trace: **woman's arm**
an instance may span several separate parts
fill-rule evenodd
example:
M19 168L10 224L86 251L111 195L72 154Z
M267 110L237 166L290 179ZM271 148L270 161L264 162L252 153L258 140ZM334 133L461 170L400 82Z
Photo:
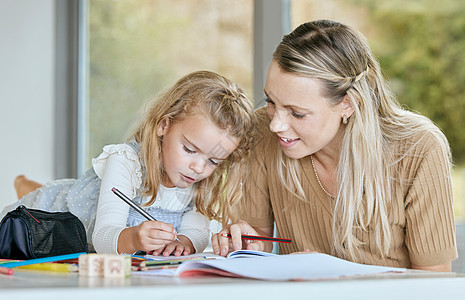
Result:
M451 263L445 263L447 264L443 264L431 266L418 266L414 264L411 265L411 268L414 269L429 271L444 272L451 272Z
M451 261L457 257L453 203L453 196L451 182L451 171L447 148L435 135L426 133L405 159L404 165L408 167L405 174L411 174L407 179L407 193L403 200L405 207L405 245L409 253L412 268L425 270L450 271L451 267Z
M231 251L243 249L262 251L271 252L273 247L272 242L267 242L255 240L241 240L241 234L248 235L273 236L273 226L259 228L250 226L246 221L239 221L235 223L227 226L220 232L212 236L212 247L215 254L225 256ZM231 239L220 235L224 233L231 233Z

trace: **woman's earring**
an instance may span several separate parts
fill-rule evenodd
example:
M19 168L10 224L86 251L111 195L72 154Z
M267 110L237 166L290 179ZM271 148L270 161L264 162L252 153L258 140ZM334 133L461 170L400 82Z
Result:
M346 115L343 115L342 122L345 126L348 122L348 119Z

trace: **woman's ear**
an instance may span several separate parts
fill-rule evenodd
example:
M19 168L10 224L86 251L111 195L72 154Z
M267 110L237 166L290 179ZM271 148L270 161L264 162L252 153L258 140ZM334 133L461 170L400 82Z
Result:
M350 100L348 95L346 94L342 102L342 116L348 118L352 115L355 110Z
M167 133L170 124L170 120L167 118L165 118L158 124L157 129L157 136L160 137L161 137Z

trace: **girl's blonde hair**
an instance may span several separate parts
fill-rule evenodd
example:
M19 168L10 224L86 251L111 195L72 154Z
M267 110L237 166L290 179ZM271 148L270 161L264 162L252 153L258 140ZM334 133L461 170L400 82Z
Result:
M395 171L395 164L406 156L412 145L408 146L401 152L392 146L396 142L428 131L436 136L445 149L449 149L447 141L442 133L429 119L402 109L387 85L381 73L379 64L373 55L363 35L348 26L330 20L319 20L302 24L291 33L285 36L273 54L273 58L283 71L306 77L318 79L322 83L324 96L329 99L331 105L338 105L347 94L355 111L348 121L340 148L340 154L337 173L337 197L334 205L333 222L333 243L335 255L353 260L357 259L361 243L356 236L357 231L373 230L379 255L383 257L388 254L391 241L391 233L389 223L389 216L392 182L400 179ZM278 167L281 180L288 190L296 194L302 199L306 198L298 177L300 165L297 160L290 159L281 152Z
M153 203L165 173L163 166L161 148L162 138L157 136L157 129L161 122L165 120L171 124L188 116L193 113L201 113L208 118L219 128L228 132L231 136L239 139L239 145L226 160L222 162L210 176L195 184L196 188L194 198L195 204L198 211L211 219L221 220L225 224L232 208L226 203L237 203L242 195L240 168L236 167L241 161L248 154L252 144L252 137L251 133L255 123L253 115L253 104L244 91L225 77L210 71L200 71L189 74L177 81L175 85L155 99L152 103L134 135L135 139L141 144L140 154L146 171L146 179L144 183L144 193L153 197L145 206Z

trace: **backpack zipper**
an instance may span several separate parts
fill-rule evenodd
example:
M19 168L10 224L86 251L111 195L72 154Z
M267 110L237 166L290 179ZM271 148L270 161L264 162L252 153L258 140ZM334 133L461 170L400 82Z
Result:
M40 224L40 221L35 218L26 208L25 206L20 206L21 210L22 209L32 218L38 223Z

